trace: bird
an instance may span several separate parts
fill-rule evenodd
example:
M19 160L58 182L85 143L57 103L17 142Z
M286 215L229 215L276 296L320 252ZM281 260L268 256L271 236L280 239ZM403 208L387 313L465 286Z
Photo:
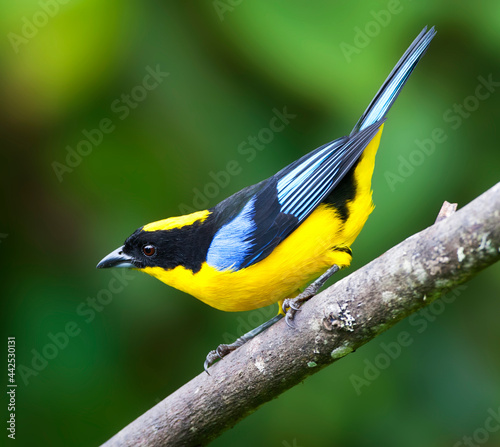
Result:
M252 310L278 302L278 315L239 338L233 344L223 344L208 354L204 364L205 372L213 364L285 316L286 323L293 328L293 321L302 304L313 296L335 272L350 265L352 257L351 246L374 208L371 182L377 152L387 113L436 34L435 28L424 27L397 63L350 133L321 146L285 167L271 177L237 192L211 208L180 216L172 217L149 223L139 228L126 239L124 244L101 260L96 268L122 267L142 271L186 293L219 310L231 312Z

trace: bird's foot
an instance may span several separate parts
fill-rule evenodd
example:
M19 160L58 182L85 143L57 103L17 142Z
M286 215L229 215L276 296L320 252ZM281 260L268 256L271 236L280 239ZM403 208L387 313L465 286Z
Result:
M204 368L208 375L208 368L212 365L218 360L221 359L244 344L246 341L239 337L234 343L230 344L223 344L219 345L216 349L209 352L204 363Z
M310 293L306 288L304 291L294 298L288 298L283 301L282 305L282 309L285 314L285 320L287 325L292 328L296 328L292 323L296 313L299 311L301 306L307 301L314 296L314 293Z
M286 316L285 321L289 327L294 328L292 321L302 305L311 298L318 293L320 289L331 276L340 270L339 265L333 265L322 275L310 284L304 291L294 298L288 298L282 301L282 309Z

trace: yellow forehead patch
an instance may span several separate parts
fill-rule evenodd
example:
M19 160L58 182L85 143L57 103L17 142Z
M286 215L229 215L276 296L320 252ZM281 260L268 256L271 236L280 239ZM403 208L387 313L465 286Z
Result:
M167 230L175 228L180 228L184 226L192 224L197 221L203 222L211 212L207 210L202 211L197 212L187 215L173 217L161 220L154 222L148 224L143 227L143 231L147 231L150 232L160 230Z

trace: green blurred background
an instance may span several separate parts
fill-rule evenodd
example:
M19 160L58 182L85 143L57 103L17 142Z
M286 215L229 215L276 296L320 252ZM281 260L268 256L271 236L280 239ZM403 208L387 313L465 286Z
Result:
M419 0L310 2L261 0L198 2L67 1L65 5L50 0L2 2L0 18L0 75L3 209L0 224L0 254L2 265L2 332L17 340L17 441L18 445L89 446L100 444L201 371L205 354L245 325L258 324L274 310L232 314L220 312L144 274L129 272L118 290L113 271L96 271L95 264L140 225L196 208L195 198L231 160L242 169L207 200L210 207L237 190L269 176L316 146L348 133L400 56L424 25L436 25L438 34L388 117L373 179L375 210L354 246L353 271L407 237L433 223L444 199L464 205L499 181L500 93L496 85L480 100L473 97L482 77L500 81L500 5L499 1L466 2ZM455 301L432 308L412 322L405 321L356 352L269 403L212 443L216 446L447 446L462 442L463 436L475 436L491 445L500 445L499 433L484 432L485 420L500 407L499 309L500 265L496 265L469 282ZM402 330L410 333L413 342L368 384L356 392L351 376L364 377L366 365L380 360L384 343L394 342ZM237 147L268 126L275 107L297 116L250 160ZM149 68L170 74L149 91L140 88ZM444 137L424 156L416 141L427 141L438 127ZM67 166L68 147L78 147L89 153ZM105 120L113 130L99 138L94 130ZM86 145L83 131L89 131L98 145ZM106 304L89 310L96 297ZM130 93L140 100L124 105ZM51 338L62 346L54 353ZM53 357L44 363L36 353ZM59 335L68 329L72 336Z

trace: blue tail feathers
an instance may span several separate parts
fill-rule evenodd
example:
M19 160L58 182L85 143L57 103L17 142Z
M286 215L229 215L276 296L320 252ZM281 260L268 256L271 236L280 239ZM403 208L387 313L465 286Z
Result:
M413 42L398 62L385 81L351 132L352 135L365 128L384 118L402 89L413 70L416 66L421 58L425 53L436 32L433 26L428 32L426 26Z

